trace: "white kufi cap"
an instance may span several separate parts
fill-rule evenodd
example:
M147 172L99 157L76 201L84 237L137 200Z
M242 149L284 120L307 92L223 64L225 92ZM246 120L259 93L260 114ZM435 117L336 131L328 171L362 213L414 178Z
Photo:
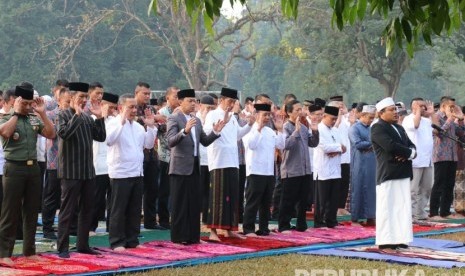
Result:
M368 113L372 114L376 113L376 107L373 105L364 105L361 113Z
M389 106L395 106L395 102L394 101L391 97L387 97L380 101L376 104L376 108L378 112L385 108Z

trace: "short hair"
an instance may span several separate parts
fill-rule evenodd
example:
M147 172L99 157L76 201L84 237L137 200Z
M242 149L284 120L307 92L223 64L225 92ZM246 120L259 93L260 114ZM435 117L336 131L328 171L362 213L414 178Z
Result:
M60 79L56 81L55 86L69 87L69 83L68 80L64 79Z
M3 96L3 92L4 91L0 90L0 97Z
M172 86L167 88L165 93L165 97L167 97L172 94L175 93L177 93L177 89L178 90L180 89L176 86Z
M298 103L301 103L297 100L292 100L288 102L285 105L285 110L286 114L292 112L293 112L293 106Z
M61 88L60 88L59 92L59 96L61 96L66 93L70 93L70 91L67 87L63 87Z
M251 103L255 100L251 97L246 97L244 101L244 104Z
M134 95L127 93L125 94L124 94L120 96L119 95L118 104L120 105L124 105L128 99L134 99Z
M166 97L164 96L160 96L158 99L158 105L160 106L164 104L165 102L166 104Z
M416 98L411 99L410 106L412 106L413 102L416 101L424 101L424 99L420 97L416 97Z
M7 103L13 96L14 99L15 95L15 88L10 88L6 90L4 94L4 99Z
M297 98L294 94L290 93L286 94L285 94L284 98L284 102L286 102L290 100L291 99L297 100Z
M97 88L102 88L103 90L103 85L99 82L93 82L89 84L89 90L93 90Z
M218 100L218 96L214 93L208 93L208 95L209 95L215 99Z
M150 85L148 83L142 82L138 82L135 89L135 94L139 92L140 88L145 88L150 89Z
M454 101L455 103L455 99L449 96L445 96L441 97L440 105L442 106L444 104L449 101Z
M19 85L22 87L28 88L32 90L34 89L33 84L29 82L25 81L24 81Z
M255 97L255 101L262 100L263 98L270 99L271 99L269 95L264 93L260 93L262 94L257 94Z
M361 102L357 103L356 107L356 111L360 113L363 111L363 107L366 105L369 105L365 102Z

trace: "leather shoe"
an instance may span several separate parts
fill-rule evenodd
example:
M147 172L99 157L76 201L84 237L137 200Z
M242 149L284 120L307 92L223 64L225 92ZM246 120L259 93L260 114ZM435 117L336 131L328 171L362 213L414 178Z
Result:
M406 249L408 248L408 245L406 244L397 244L397 248Z
M63 252L59 252L58 255L60 258L70 258L70 255L68 251L61 251Z
M378 248L381 249L390 249L395 250L399 247L398 246L397 244L385 244L383 245L379 245Z
M78 250L76 251L83 254L96 255L101 255L101 253L90 248L82 250Z

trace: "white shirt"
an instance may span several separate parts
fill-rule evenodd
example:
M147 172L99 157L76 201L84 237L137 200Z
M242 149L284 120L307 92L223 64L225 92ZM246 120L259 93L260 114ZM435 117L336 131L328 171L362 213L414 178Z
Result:
M252 174L255 175L274 176L274 158L275 148L283 150L285 146L285 134L279 132L277 135L271 128L264 126L260 133L258 130L258 125L256 122L252 127L251 131L242 138L245 150L246 175L248 176Z
M341 118L341 122L337 129L338 129L341 142L346 148L346 152L341 155L341 163L344 164L349 164L350 162L350 143L349 134L350 123L346 114Z
M315 162L314 167L314 175L316 179L321 180L325 180L341 178L341 155L339 154L333 157L329 157L328 154L329 153L337 152L342 153L341 139L338 131L335 127L331 128L328 127L322 122L318 124L319 136L319 142L318 146L314 150L314 158Z
M194 151L193 155L195 156L198 156L198 152L196 138L196 133L195 126L191 128L190 133L191 136L193 140L194 144ZM188 114L189 115L183 114L185 116L186 120L186 122L190 120L192 117ZM182 131L183 135L185 135L184 133L184 129L180 130Z
M208 166L208 161L207 148L203 146L203 145L199 143L199 161L201 166ZM196 116L202 120L201 114L199 110L196 114ZM204 122L201 123L204 124Z
M95 171L96 175L103 175L108 174L107 156L108 148L106 142L99 142L94 140L93 143L93 159ZM113 116L105 118L105 124L108 124L110 120L116 119L114 118L116 117ZM97 118L93 115L91 116L95 119Z
M421 117L419 125L417 129L415 129L414 124L414 114L411 114L405 117L402 124L409 138L415 145L417 154L416 158L412 160L412 167L417 168L428 167L432 167L432 158L434 143L433 134L433 130L431 126L431 119L423 117Z
M46 151L46 138L41 135L37 135L36 152L37 150L37 161L40 162L44 162L46 161L45 157Z
M250 131L251 127L247 124L241 128L235 116L231 116L230 120L224 127L221 132L221 136L207 147L208 161L209 170L228 168L239 168L239 161L237 141ZM220 106L218 108L209 112L206 117L204 126L204 130L207 135L213 131L213 124L224 119L225 112Z
M125 178L143 176L143 160L144 158L143 149L149 149L153 148L158 129L148 127L146 131L142 125L134 121L131 122L127 120L125 121L124 126L121 122L121 115L119 115L114 119L110 120L106 125L106 142L108 146L107 162L108 166L108 173L110 178Z

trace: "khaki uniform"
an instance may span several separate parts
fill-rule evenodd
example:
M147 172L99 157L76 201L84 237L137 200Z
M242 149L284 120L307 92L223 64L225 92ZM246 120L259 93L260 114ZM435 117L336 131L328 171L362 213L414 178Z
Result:
M23 254L26 256L35 255L35 237L38 212L41 201L40 194L41 188L40 173L40 169L37 163L37 154L36 150L37 134L41 133L44 127L43 122L36 116L32 114L25 116L18 116L16 128L13 134L10 138L6 139L2 137L2 145L4 150L5 164L3 170L3 188L4 200L3 198L0 220L0 257L11 257L13 251L15 240L17 226L22 213L23 231ZM6 122L13 116L13 112L0 116L0 125Z

